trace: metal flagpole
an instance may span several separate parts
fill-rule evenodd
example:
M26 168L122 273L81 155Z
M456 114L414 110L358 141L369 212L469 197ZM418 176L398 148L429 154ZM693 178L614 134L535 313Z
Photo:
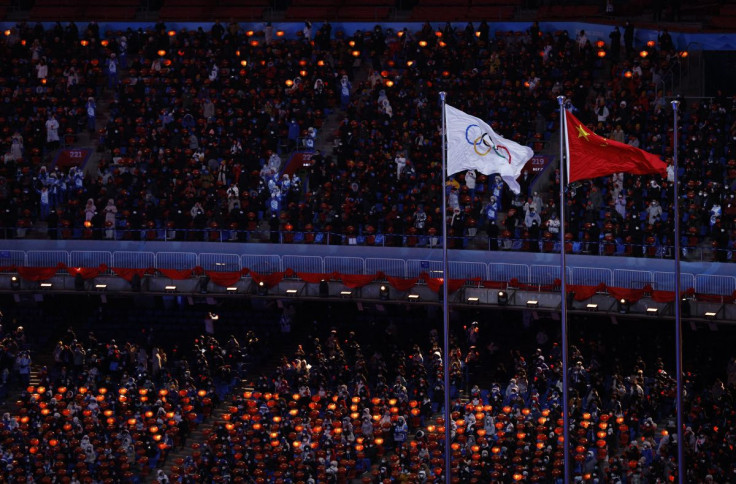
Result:
M564 101L564 96L557 96L560 110L560 210L561 238L561 336L562 364L563 408L564 467L564 482L568 483L572 482L571 475L569 426L569 417L568 346L567 305L566 277L565 226L565 209L566 205L565 192L567 176L567 163L565 158L566 124Z
M673 99L672 104L674 120L673 151L673 157L674 179L673 183L674 199L674 238L675 282L674 286L675 298L675 306L676 370L677 375L676 379L677 389L676 406L678 465L678 484L685 484L685 463L684 440L683 411L683 399L682 336L681 311L682 300L680 284L680 225L679 202L678 169L678 113L679 101Z
M449 278L447 240L446 188L447 168L446 137L446 119L445 112L446 92L441 90L440 95L442 111L442 191L443 246L443 282L442 286L443 306L444 366L444 410L445 456L445 484L451 484L451 466L452 462L451 449L451 416L450 407L449 348L449 320L448 285Z

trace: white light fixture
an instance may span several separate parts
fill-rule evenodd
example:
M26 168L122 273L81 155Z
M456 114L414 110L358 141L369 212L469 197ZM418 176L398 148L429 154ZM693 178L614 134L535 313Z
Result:
M705 312L704 316L709 319L715 319L717 314L717 313L712 311L709 311Z
M298 290L296 289L287 289L286 292L287 295L295 296L298 294Z
M236 293L238 290L239 289L235 286L229 286L231 287L227 287L226 290L229 293Z
M99 291L103 291L107 289L107 284L96 284L95 287L95 289Z
M176 292L177 288L177 286L173 285L168 285L164 287L164 290L167 292Z
M341 292L339 293L341 297L345 297L346 298L351 296L352 295L352 291L344 290L343 291L339 291Z
M589 303L586 305L586 309L589 311L597 311L598 307L598 304L594 303Z
M417 294L411 294L407 296L410 301L418 301L420 298L421 297Z
M49 289L53 287L53 283L43 282L39 284L42 289Z
M648 307L646 310L647 313L651 315L655 315L658 313L659 309L656 307Z
M539 305L539 301L537 300L529 300L526 302L526 306L529 308L537 308Z
M468 296L467 301L469 304L479 304L479 300L480 301L479 297L469 297Z

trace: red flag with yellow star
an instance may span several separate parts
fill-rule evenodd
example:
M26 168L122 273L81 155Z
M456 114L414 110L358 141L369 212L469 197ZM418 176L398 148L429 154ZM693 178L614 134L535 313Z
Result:
M629 145L602 137L596 134L569 112L565 111L567 135L566 140L568 175L568 181L571 183L578 180L599 177L621 172L632 174L659 174L666 176L667 164L661 160L659 156Z

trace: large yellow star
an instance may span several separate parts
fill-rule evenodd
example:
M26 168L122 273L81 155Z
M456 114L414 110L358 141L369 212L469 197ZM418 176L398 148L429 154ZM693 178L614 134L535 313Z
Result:
M586 131L584 127L580 124L579 123L576 127L578 132L578 138L584 137L587 142L590 135L590 133Z

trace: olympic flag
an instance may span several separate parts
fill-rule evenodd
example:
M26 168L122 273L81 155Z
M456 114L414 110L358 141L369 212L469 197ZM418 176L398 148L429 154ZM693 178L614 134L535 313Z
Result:
M520 186L516 180L527 162L534 154L532 149L506 139L494 132L490 126L480 119L470 115L449 105L445 104L447 151L447 176L451 175L461 171L473 169L485 175L499 174L513 192L519 194Z

